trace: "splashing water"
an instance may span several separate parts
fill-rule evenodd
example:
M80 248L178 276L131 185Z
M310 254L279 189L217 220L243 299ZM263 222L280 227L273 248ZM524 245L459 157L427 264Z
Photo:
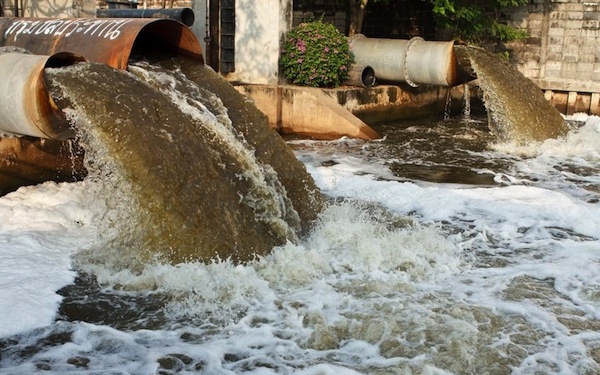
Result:
M470 121L427 121L389 124L378 129L385 138L369 142L347 139L329 142L299 141L289 142L317 185L330 201L308 234L242 264L222 259L209 262L147 263L135 268L115 268L94 259L94 251L115 245L96 216L103 214L111 219L110 198L91 195L116 174L69 184L48 183L24 188L0 198L0 367L0 374L98 374L328 374L445 374L519 375L596 374L600 372L600 211L600 181L599 174L600 118L583 115L565 137L524 145L495 141L484 120L472 115ZM171 93L173 80L142 64L136 73L157 78L150 81ZM220 94L233 127L247 111ZM208 109L215 106L207 95L196 98ZM259 148L255 134L244 133L243 139ZM227 129L230 123L221 116L219 129ZM210 111L218 119L225 111ZM125 244L116 250L127 252Z
M534 141L543 141L549 138L556 138L567 134L567 125L560 114L544 97L540 89L515 68L492 53L476 47L456 45L454 50L460 55L467 56L460 61L470 61L471 68L477 76L484 93L484 101L489 117L489 124L501 142L512 141L522 144Z
M268 164L257 160L254 149L232 123L223 104L216 95L198 86L180 74L141 64L131 67L133 74L115 70L100 64L81 64L68 69L53 69L48 72L53 94L81 132L81 142L85 147L88 167L95 175L89 178L102 182L98 197L105 200L108 208L99 221L105 228L104 234L114 240L112 258L127 268L151 260L177 262L218 257L244 261L269 251L274 245L297 240L302 221L276 171ZM318 190L310 185L310 177L306 176L296 183L307 186L301 199L316 201L308 193L318 194ZM304 169L292 156L287 158L301 173ZM92 249L93 256L107 252ZM273 133L265 124L263 132ZM183 93L183 87L190 92Z

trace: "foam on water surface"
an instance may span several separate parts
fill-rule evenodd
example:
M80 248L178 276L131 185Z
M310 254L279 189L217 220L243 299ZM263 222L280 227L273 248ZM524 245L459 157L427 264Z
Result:
M0 373L26 374L42 370L47 374L91 373L330 374L593 374L599 372L600 334L600 225L597 201L600 178L593 174L577 174L583 167L595 169L598 117L585 117L583 125L563 139L538 145L528 155L499 148L471 152L473 158L503 159L508 167L495 172L499 183L489 186L426 182L395 176L383 160L373 160L369 153L374 144L347 140L297 145L297 155L331 202L312 231L296 244L288 243L242 266L223 259L209 263L153 264L141 270L118 272L78 258L77 273L91 275L92 281L62 291L63 305L56 291L74 281L71 260L91 245L102 245L93 218L104 208L89 206L87 182L74 184L47 184L24 189L0 198L0 221L3 331ZM579 155L567 151L576 144L581 145ZM111 317L110 311L121 313L121 318Z
M38 186L23 188L0 198L0 310L2 317L0 321L0 336L6 336L49 324L53 321L61 298L55 291L74 280L75 274L71 269L71 256L91 242L97 240L94 229L89 226L91 219L90 211L86 206L83 192L85 183L64 184L46 183Z

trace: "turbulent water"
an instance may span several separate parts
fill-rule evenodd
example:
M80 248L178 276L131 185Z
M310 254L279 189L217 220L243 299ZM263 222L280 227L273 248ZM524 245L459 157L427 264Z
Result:
M49 69L46 74L52 94L80 134L79 142L85 148L90 180L98 180L97 200L105 201L107 212L99 214L103 237L113 238L109 251L106 247L90 249L90 256L97 256L102 264L108 258L119 268L131 268L136 264L157 260L176 263L186 260L208 260L216 256L244 261L268 252L275 246L289 241L296 242L303 225L316 217L320 195L304 168L267 124L263 115L254 127L254 132L261 134L278 159L287 162L286 172L264 157L256 157L258 149L265 150L265 146L255 143L230 117L218 94L196 84L175 68L167 69L141 62L129 65L129 72L118 71L102 64L85 63L67 68ZM195 62L195 67L202 81L215 81L216 73ZM295 210L312 204L315 208L311 214L307 209ZM220 86L231 87L225 80L219 79ZM116 255L106 256L111 251Z
M483 92L483 97L488 112L490 125L496 136L503 141L511 141L523 144L533 141L540 141L565 135L567 131L567 127L560 114L545 98L539 87L526 77L513 66L493 53L477 47L457 45L455 50L462 63L467 63L478 78L478 82Z
M528 144L498 143L483 118L434 119L389 124L376 128L384 138L369 142L346 139L331 142L289 141L291 147L329 201L313 229L295 243L286 243L242 266L227 259L206 263L151 264L134 270L112 268L99 263L91 251L115 245L95 218L113 211L97 194L101 181L91 178L75 183L48 183L24 188L0 198L0 374L301 374L305 375L338 374L600 374L600 219L600 118L583 115L569 119L570 132L563 138Z
M100 208L88 200L95 181L25 187L0 199L1 278L0 299L0 373L95 374L241 374L597 374L600 370L600 273L599 170L600 118L581 116L566 138L522 147L508 143L495 144L483 120L424 121L381 126L383 140L367 142L344 139L333 142L294 142L290 144L331 203L308 236L297 243L278 247L270 254L244 266L226 261L149 266L141 272L116 272L81 259L85 249L107 243L91 219Z

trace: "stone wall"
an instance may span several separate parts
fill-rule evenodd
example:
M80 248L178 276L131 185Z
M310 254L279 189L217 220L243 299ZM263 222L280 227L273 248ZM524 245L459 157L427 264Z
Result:
M548 99L552 100L559 109L566 113L577 111L599 113L600 89L600 2L596 0L531 0L529 5L512 14L512 25L528 30L530 36L525 42L511 43L507 45L519 70L526 76L530 78L544 90Z

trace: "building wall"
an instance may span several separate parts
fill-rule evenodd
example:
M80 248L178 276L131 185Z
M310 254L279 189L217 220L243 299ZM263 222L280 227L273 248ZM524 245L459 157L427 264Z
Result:
M207 2L203 0L199 1L186 0L186 4L175 6L176 7L187 7L192 9L194 13L194 22L190 28L197 38L201 45L203 53L206 54L206 46L205 37L207 37L206 18L207 14L206 3Z
M236 71L225 76L228 80L256 84L277 84L279 80L279 73L278 62L281 42L286 32L291 28L292 20L292 0L287 0L236 0L236 16L235 59Z
M277 84L279 80L279 72L278 63L281 41L287 31L291 28L292 20L292 0L235 0L236 17L235 22L235 72L224 74L225 78L231 81L236 81L253 84ZM201 44L204 52L206 49L205 37L207 37L206 0L137 0L137 8L188 7L194 11L195 21L191 28ZM105 7L105 0L96 0L99 7Z
M10 17L17 15L21 17L65 18L91 18L95 16L95 0L55 0L51 1L25 0L18 0L18 14L15 14L15 0L3 0L5 16Z
M527 29L531 37L524 43L512 43L507 46L513 50L516 65L523 74L532 79L544 89L553 90L600 92L600 2L596 0L532 0L529 5L512 14L513 25Z

